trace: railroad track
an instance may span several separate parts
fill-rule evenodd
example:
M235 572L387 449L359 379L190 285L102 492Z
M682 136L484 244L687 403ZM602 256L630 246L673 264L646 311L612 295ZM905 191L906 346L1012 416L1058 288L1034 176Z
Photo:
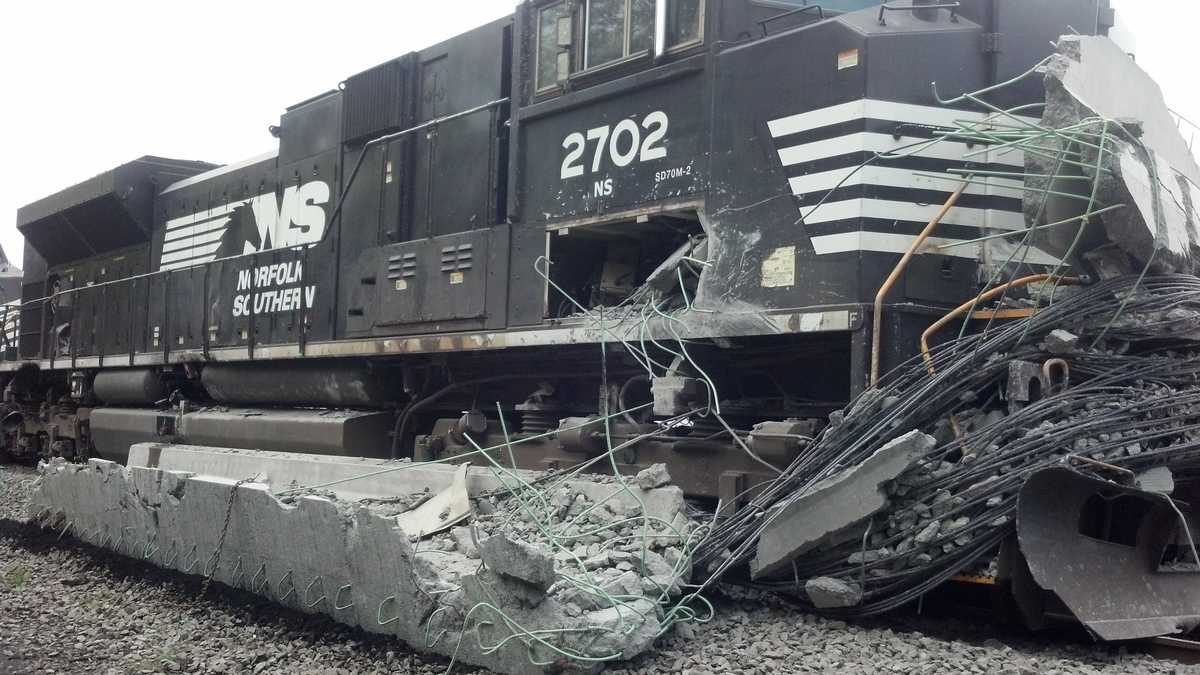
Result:
M1174 660L1180 663L1192 665L1200 663L1200 640L1169 637L1159 637L1144 641L1148 646L1148 653L1157 658Z

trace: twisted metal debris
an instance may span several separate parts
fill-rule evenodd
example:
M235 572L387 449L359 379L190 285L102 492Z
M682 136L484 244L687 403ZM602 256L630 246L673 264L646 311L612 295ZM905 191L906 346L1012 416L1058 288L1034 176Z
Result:
M779 509L821 481L861 462L886 441L911 428L933 431L942 441L894 483L892 507L870 519L860 540L797 559L793 577L766 586L792 591L809 579L831 575L863 586L863 604L832 613L863 616L881 613L912 600L993 552L1012 531L1017 491L1033 471L1078 457L1096 461L1137 472L1164 465L1183 475L1200 473L1200 292L1200 278L1175 275L1145 278L1121 277L1069 294L1028 320L948 342L934 351L929 364L918 358L887 376L880 387L863 393L773 484L730 517L719 522L696 552L696 564L712 568L711 581L750 561L759 535ZM1011 415L999 413L1011 361L1041 362L1061 357L1070 365L1070 384ZM1062 326L1070 326L1084 346L1066 355L1049 351L1043 341ZM947 421L956 417L965 432L955 438ZM1124 315L1113 323L1113 314L1124 304ZM1105 338L1094 346L1085 346L1101 334Z

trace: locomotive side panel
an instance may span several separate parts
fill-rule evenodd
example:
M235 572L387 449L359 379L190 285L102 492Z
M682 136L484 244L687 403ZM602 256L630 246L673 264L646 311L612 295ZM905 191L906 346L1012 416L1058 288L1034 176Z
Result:
M488 227L497 221L496 137L504 119L501 108L449 120L415 135L415 156L413 170L413 221L409 239L441 235ZM511 19L502 19L419 52L416 124L461 112L507 96L505 70L509 62L504 56Z
M112 253L76 266L68 275L79 289L73 296L71 339L75 356L99 356L109 354L129 354L134 347L138 318L145 313L135 305L135 282L127 279L144 274L147 270L148 246L137 246Z
M506 148L504 130L507 106L493 105L477 112L444 120L367 150L361 168L347 194L342 255L343 309L339 311L340 336L380 336L504 327L506 323L508 228L502 227ZM507 97L511 19L502 19L407 57L398 96L410 96L411 124L420 126ZM378 236L371 242L358 220L379 213ZM348 145L348 156L357 159L360 150Z
M701 53L692 58L590 88L579 93L521 108L516 116L522 130L517 154L523 183L522 220L532 226L544 226L566 220L578 220L670 200L681 201L706 189L708 178L708 138L710 101L704 76L707 55Z
M719 54L715 114L713 183L723 188L713 192L709 211L724 248L748 251L744 256L721 256L716 272L702 282L708 296L734 295L761 307L780 308L845 304L859 296L858 256L852 253L817 256L810 240L813 234L823 234L804 221L807 209L801 209L790 185L793 175L826 171L829 163L800 156L806 162L792 170L781 162L775 135L783 137L782 145L822 142L806 123L783 129L778 121L791 115L821 109L862 98L867 74L860 68L839 68L839 55L857 54L866 49L866 40L839 21L786 30Z
M339 186L341 95L332 92L291 107L281 118L279 153L197 176L177 184L163 194L163 218L155 240L155 258L164 274L154 277L151 284L162 288L155 295L174 305L162 308L164 326L150 324L152 349L161 345L175 351L297 343L302 339L331 339L336 270L337 224L327 223Z

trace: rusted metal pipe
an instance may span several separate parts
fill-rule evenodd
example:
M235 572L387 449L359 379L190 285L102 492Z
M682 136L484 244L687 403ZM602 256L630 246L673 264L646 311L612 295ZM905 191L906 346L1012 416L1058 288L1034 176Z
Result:
M882 320L882 306L887 295L903 273L911 261L945 216L954 206L970 182L972 175L968 175L961 184L947 200L939 211L930 221L914 241L877 292L874 303L873 316L870 384L873 388L879 380Z
M928 342L930 337L960 316L969 311L980 303L990 300L1010 289L1049 280L1053 278L1051 274L1039 274L1025 277L995 287L964 303L950 312L926 329L920 337L920 346L922 355L931 376L935 374L929 350ZM1057 283L1064 285L1077 285L1081 283L1081 279L1074 277L1062 277Z

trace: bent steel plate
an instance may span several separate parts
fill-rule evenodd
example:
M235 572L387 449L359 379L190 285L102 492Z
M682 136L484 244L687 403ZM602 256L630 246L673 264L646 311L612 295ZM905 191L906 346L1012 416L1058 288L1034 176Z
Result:
M1034 473L1022 487L1018 502L1017 525L1019 544L1037 584L1056 593L1077 618L1104 640L1126 640L1184 633L1200 624L1200 575L1194 572L1158 572L1163 552L1180 519L1163 496L1091 478L1061 466ZM1097 531L1093 509L1114 504L1119 527L1111 519ZM1200 530L1195 517L1182 507L1194 537ZM1130 518L1130 513L1142 513L1141 517Z

